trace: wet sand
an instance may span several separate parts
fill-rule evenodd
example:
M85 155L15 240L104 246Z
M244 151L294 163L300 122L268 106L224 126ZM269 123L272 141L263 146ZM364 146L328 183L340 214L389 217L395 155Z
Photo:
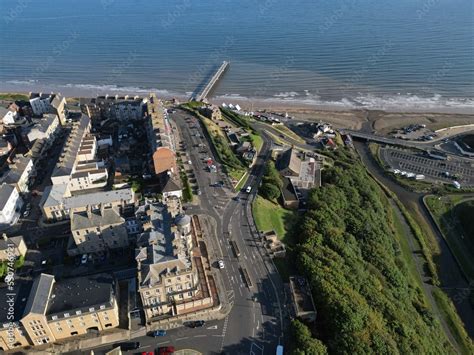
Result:
M260 99L251 100L241 97L230 98L226 97L227 103L239 104L244 110L253 111L259 111L266 110L271 112L286 113L296 119L312 121L324 121L332 124L337 128L346 128L369 131L374 131L381 134L385 134L402 127L414 123L425 124L429 128L435 130L446 127L469 124L474 124L474 109L467 108L447 107L427 110L422 107L384 110L361 108L352 108L341 105L335 105L331 106L297 102L288 100ZM96 92L89 89L69 89L61 93L69 97L93 97L108 94L105 92ZM110 95L133 95L146 96L148 92L124 92L112 91ZM223 98L211 98L210 102L219 105L223 102ZM165 99L173 98L165 92L157 93L158 97ZM180 97L172 96L182 102L187 101L188 97ZM36 88L31 87L31 91L41 91Z

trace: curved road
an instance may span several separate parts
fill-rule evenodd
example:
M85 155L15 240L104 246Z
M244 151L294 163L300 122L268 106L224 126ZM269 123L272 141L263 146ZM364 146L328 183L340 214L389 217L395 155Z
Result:
M365 143L357 142L353 143L367 169L380 181L398 196L401 202L406 206L415 206L418 210L435 238L440 249L440 254L435 257L435 262L438 266L438 274L440 279L441 285L440 285L451 299L456 307L459 315L463 321L468 334L474 338L474 312L469 301L469 297L460 297L466 292L462 291L471 286L466 279L446 242L425 207L422 200L424 194L409 191L399 185L388 177L373 159Z

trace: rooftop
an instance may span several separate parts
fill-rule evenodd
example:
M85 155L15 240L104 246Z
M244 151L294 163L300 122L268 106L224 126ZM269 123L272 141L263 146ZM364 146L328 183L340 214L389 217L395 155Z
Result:
M89 228L104 227L120 224L126 222L115 209L111 208L104 208L103 210L99 209L89 212L73 213L71 220L71 231L78 230Z
M67 139L67 141L63 148L61 156L52 174L52 177L62 176L66 175L70 175L73 169L76 159L78 153L84 136L87 132L90 126L90 119L87 115L82 115L79 121L75 122L72 130Z
M307 313L311 313L316 312L310 288L309 287L308 282L305 278L298 276L290 276L290 287L293 294L294 299L297 313L297 316Z
M62 205L66 209L82 207L89 205L99 205L100 203L107 204L120 201L127 202L133 201L134 197L133 191L129 188L107 191L102 191L77 195L69 197L64 197L67 188L67 184L59 184L46 187L40 204L44 207L57 206Z
M0 185L0 210L3 210L12 193L15 188L11 185L5 184Z
M26 315L30 313L37 314L45 314L49 297L54 281L54 276L43 273L35 279L32 286L25 309L23 314Z
M59 318L64 317L64 313L72 313L73 310L77 314L91 312L90 308L97 310L101 307L109 308L114 294L114 278L109 274L102 273L93 275L62 280L58 282L54 285L46 312L48 318L53 315L58 315Z

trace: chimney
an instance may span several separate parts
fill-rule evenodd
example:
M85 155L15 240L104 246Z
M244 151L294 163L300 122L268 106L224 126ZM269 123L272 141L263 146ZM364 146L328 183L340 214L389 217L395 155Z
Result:
M87 205L86 210L88 218L91 219L92 217L92 210L91 205Z

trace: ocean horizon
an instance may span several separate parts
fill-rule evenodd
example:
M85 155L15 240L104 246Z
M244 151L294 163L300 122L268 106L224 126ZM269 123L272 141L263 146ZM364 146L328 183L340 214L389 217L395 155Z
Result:
M82 1L65 0L60 2L17 0L3 0L1 6L4 15L1 20L0 91L59 91L68 96L93 96L99 94L140 94L154 92L164 97L188 97L223 60L231 61L230 67L210 96L215 100L240 100L354 108L437 110L442 109L468 111L474 108L474 52L472 15L474 6L470 0L402 0L398 2L363 0L337 0L333 2L303 0L291 5L282 0L203 1L196 3L186 0L153 2L116 0Z

